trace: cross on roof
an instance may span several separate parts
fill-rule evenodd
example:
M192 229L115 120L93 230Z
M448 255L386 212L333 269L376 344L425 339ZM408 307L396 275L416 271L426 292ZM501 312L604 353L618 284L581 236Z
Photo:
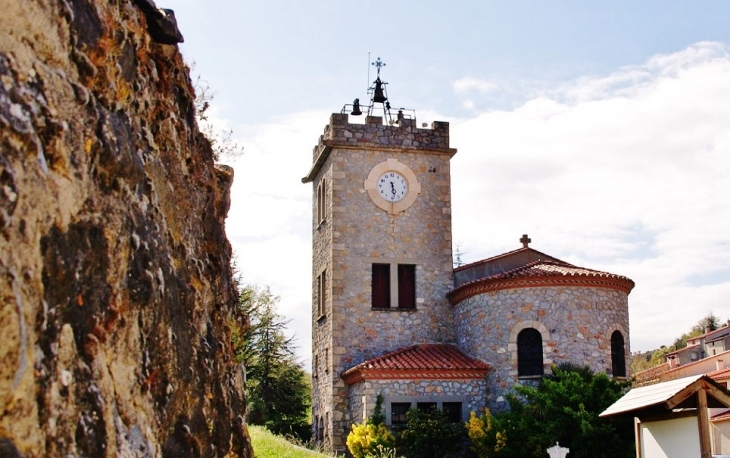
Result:
M380 57L378 57L375 62L370 63L377 68L377 74L379 78L381 68L387 65L385 64L387 63L382 62Z
M527 248L529 243L531 243L531 239L529 238L527 234L523 234L522 238L519 240L523 245L523 247Z

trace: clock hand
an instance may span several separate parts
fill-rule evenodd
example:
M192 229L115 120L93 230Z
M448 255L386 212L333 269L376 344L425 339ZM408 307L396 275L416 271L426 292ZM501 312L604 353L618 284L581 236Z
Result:
M391 185L392 194L396 195L396 191L394 186L394 182L391 181L390 183Z

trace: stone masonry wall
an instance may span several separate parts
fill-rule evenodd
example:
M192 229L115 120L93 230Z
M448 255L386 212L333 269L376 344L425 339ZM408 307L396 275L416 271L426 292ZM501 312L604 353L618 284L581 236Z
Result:
M429 129L423 129L416 127L416 119L404 119L400 121L400 125L392 126L383 126L382 117L368 116L365 124L350 124L348 114L333 114L330 123L325 130L322 140L332 140L343 146L347 145L363 147L401 147L449 150L449 123L437 121L433 123Z
M383 396L383 412L386 416L386 423L390 425L390 402L463 402L463 420L468 419L468 412L473 411L479 413L485 405L486 380L480 380L365 380L350 387L349 394L349 417L353 423L362 423L365 418L370 418L373 414L376 401L378 395Z
M224 230L233 170L214 166L210 145L197 129L193 104L195 97L186 67L175 44L181 39L169 12L159 11L151 0L0 0L0 277L0 446L5 454L14 449L25 457L192 457L253 456L244 422L243 373L232 361L228 324L237 301L230 265L231 252Z
M332 238L331 207L332 179L331 166L322 169L314 182L312 199L313 205L313 212L312 219L313 223L312 298L312 411L314 434L319 427L320 419L324 428L325 418L330 424L326 425L326 430L331 431L331 424L330 420L332 409L331 405L333 380L340 376L333 372L329 362L329 357L332 346L332 285L331 254ZM325 295L325 317L321 317L319 313L318 301L317 278L326 269L327 291ZM317 221L317 189L323 179L325 180L325 191L326 199L325 218L323 222Z
M315 150L315 167L319 162L321 169L313 183L315 191L322 174L329 174L331 204L326 225L315 227L313 256L316 272L325 263L330 274L327 316L313 323L313 354L320 361L313 401L321 415L330 412L328 430L333 448L341 450L351 423L348 413L347 388L340 376L345 370L369 358L403 347L422 342L454 342L451 307L445 296L452 286L450 187L449 159L455 152L448 147L448 123L434 123L433 129L417 129L413 120L407 120L400 126L383 126L380 118L370 117L365 124L349 124L347 115L333 114L330 123ZM410 167L423 188L414 205L402 213L391 215L375 206L364 189L364 181L373 167L389 158L394 158ZM416 263L417 307L415 311L373 311L371 305L371 265L375 262ZM324 372L323 359L327 360L328 370Z
M611 351L610 336L613 331L618 330L622 332L625 342L626 368L630 366L628 306L628 297L626 293L606 288L576 287L551 287L542 287L506 289L474 296L459 302L454 309L454 320L456 328L457 344L462 351L494 366L488 378L487 407L497 411L502 410L507 406L503 396L515 383L529 383L529 379L519 380L517 374L517 356L516 335L522 328L532 327L539 330L543 336L543 360L547 374L551 365L566 362L590 366L594 371L611 373Z

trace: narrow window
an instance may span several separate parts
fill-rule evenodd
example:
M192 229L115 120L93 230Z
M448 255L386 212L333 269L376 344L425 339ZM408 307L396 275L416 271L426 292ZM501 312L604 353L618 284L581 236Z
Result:
M322 188L322 211L321 220L322 222L326 220L327 210L327 195L326 180L323 179L321 184Z
M386 308L390 307L390 264L372 264L372 308Z
M327 289L326 270L324 270L318 278L318 317L324 316L326 313L326 293Z
M325 220L326 214L326 203L327 205L326 196L326 182L323 178L317 188L317 222L321 223Z
M322 188L321 183L317 186L316 205L316 222L319 223L321 222L322 208Z
M317 278L316 291L317 313L317 317L318 319L321 315L321 300L322 282L322 278L321 273Z
M451 423L462 423L462 402L443 402L443 412Z
M518 356L518 376L526 376L543 375L542 337L539 331L533 328L527 328L520 331L517 338Z
M611 349L612 371L613 377L625 377L626 375L625 355L624 348L624 339L620 331L617 330L612 333L611 338Z
M416 286L415 265L399 264L398 267L398 308L416 308Z
M323 417L320 417L319 419L318 438L319 441L323 441L324 439L324 424Z
M403 427L407 424L407 420L406 415L408 411L411 407L411 403L405 402L406 403L401 402L397 403L391 403L391 426L395 428Z

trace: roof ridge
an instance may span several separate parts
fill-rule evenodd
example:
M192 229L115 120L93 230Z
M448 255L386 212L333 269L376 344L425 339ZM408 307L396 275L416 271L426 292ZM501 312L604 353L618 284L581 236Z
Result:
M531 251L540 255L563 262L565 262L559 259L530 247L520 247L520 248L500 254L459 266L453 269L455 272L467 269L474 266L492 261L497 259L515 254L520 252L527 251Z

